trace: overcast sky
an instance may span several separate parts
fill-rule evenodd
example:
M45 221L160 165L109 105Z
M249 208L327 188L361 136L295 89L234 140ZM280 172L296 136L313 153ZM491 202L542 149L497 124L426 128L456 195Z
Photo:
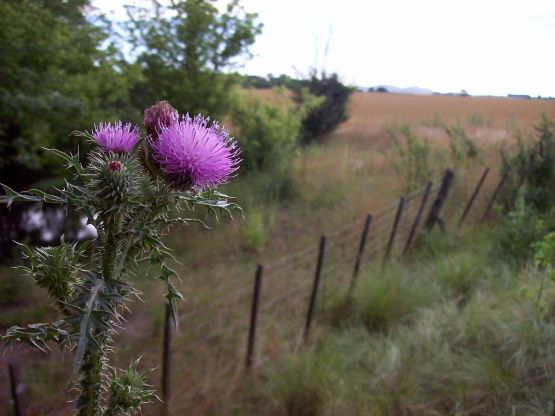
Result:
M548 96L555 96L555 0L377 0L373 1L355 0L323 1L313 0L242 0L245 10L259 13L259 19L264 25L263 31L252 48L255 57L246 63L240 72L259 75L308 73L309 68L316 66L329 72L337 72L343 81L353 85L368 86L384 84L402 87L417 86L440 92L458 92L464 88L471 94L485 94L504 95L512 93ZM135 2L144 3L149 0L93 0L93 4L106 12L112 11L117 18L125 16L123 5Z

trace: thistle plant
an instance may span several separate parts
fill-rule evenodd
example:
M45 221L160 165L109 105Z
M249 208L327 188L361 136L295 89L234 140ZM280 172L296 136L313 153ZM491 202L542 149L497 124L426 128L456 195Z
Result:
M99 124L90 132L79 133L96 145L82 161L80 154L66 154L54 149L46 149L62 159L73 177L52 195L34 188L21 194L2 184L5 195L0 195L0 202L8 206L17 201L54 204L76 211L97 229L97 239L70 243L62 238L59 246L34 248L20 244L27 265L20 268L47 291L60 316L55 322L11 327L1 339L5 343L22 342L47 352L52 342L73 351L75 381L79 394L75 401L76 414L84 416L109 415L130 415L138 412L143 404L151 401L157 396L146 381L148 371L140 371L136 360L126 370L117 370L109 365L109 356L117 348L113 336L122 326L127 301L138 294L132 282L139 263L148 261L157 272L156 277L164 282L171 316L177 326L177 301L184 298L174 284L175 272L168 263L175 260L162 238L172 225L201 221L195 208L201 207L216 215L240 209L229 197L214 189L226 182L239 167L238 149L234 140L218 124L200 116L180 116L167 102L159 102L144 111L145 137L141 137L138 127L120 122Z

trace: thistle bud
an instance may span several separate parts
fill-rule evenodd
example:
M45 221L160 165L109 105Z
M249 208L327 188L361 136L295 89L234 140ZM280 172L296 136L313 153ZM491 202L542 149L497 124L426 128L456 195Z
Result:
M166 101L158 101L157 103L144 110L144 125L147 131L147 135L150 136L151 140L156 140L158 137L158 131L163 127L167 127L179 120L179 113Z
M127 170L121 161L117 160L112 160L107 162L106 169L102 178L103 190L99 196L120 204L125 200L131 185L129 175L127 174Z
M122 166L121 162L117 160L113 160L115 161L110 161L108 164L108 169L112 171L120 171Z

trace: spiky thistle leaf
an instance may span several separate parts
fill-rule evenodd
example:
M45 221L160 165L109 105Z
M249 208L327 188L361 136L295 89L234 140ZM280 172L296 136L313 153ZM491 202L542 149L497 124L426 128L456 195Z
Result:
M62 345L67 344L69 333L62 328L65 322L62 320L52 323L43 323L31 324L26 327L12 326L14 327L9 328L4 336L0 337L0 340L6 344L10 344L16 341L25 343L44 351L48 349L47 342L52 341Z
M31 264L27 267L23 266L19 267L36 281L39 286L45 288L48 292L50 296L63 311L63 304L71 295L73 286L78 280L77 275L78 271L82 268L79 262L81 258L90 245L90 242L73 243L73 244L66 243L62 237L60 246L50 247L42 247L32 248L22 243L18 243L22 250L24 258Z
M109 388L108 406L104 416L131 416L139 413L143 404L151 403L155 398L159 400L151 386L147 381L147 377L151 370L139 371L138 369L139 359L131 362L127 369L118 371L116 368L112 368L111 380Z
M128 296L134 292L133 288L125 282L111 279L103 279L101 275L95 272L89 271L83 273L83 283L75 285L75 297L65 304L65 309L67 316L65 321L72 326L71 339L76 345L74 364L74 371L78 371L81 366L85 353L89 350L101 350L106 335L115 331L115 326L121 319L118 307L122 307Z

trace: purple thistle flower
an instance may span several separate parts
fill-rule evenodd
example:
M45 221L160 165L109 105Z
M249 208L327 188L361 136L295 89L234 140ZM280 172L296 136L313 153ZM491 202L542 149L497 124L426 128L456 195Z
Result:
M235 141L230 137L226 130L222 128L215 122L208 126L210 120L199 115L193 119L187 114L178 122L166 127L162 126L159 130L158 139L150 141L153 151L153 159L166 174L179 185L191 186L197 189L212 187L225 183L228 179L238 168L239 159L238 158L239 150Z
M97 127L96 124L92 136L96 143L106 151L122 153L130 152L138 141L139 137L139 132L138 127L128 123L123 124L120 120L114 124L108 123L100 123Z

